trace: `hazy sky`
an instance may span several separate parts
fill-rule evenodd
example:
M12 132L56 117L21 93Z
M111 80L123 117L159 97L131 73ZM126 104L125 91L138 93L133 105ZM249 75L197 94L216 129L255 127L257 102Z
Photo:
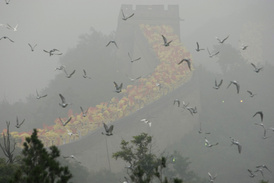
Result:
M16 42L11 44L8 40L1 39L0 44L0 50L1 54L0 65L0 101L4 98L8 101L12 103L24 98L30 94L35 94L35 90L40 90L46 87L50 80L57 74L54 69L60 65L59 60L60 56L54 56L50 57L41 50L48 50L56 48L65 54L69 48L74 48L78 42L78 37L82 34L89 33L91 26L107 35L116 29L118 16L120 12L121 4L132 4L136 5L141 4L180 4L180 17L184 19L184 36L186 36L214 18L219 18L240 10L245 8L248 3L256 3L258 0L193 0L189 1L183 0L166 0L90 0L75 0L71 1L63 0L39 0L35 1L27 0L21 1L15 0L11 0L9 5L6 5L4 1L0 1L0 24L9 24L12 26L18 25L18 31L14 32L9 30L4 27L0 27L0 37L7 36ZM35 51L31 53L28 43L37 44ZM271 2L265 0L266 4Z

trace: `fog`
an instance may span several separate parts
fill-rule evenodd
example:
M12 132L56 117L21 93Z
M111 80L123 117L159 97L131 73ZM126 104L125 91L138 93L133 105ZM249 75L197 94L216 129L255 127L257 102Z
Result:
M125 89L130 85L137 85L137 82L131 82L127 77L149 76L160 63L148 42L140 32L139 27L131 23L127 26L121 19L121 6L133 6L133 10L142 5L153 5L151 9L162 4L167 11L170 5L179 5L178 34L181 44L190 54L192 68L190 79L179 86L160 91L158 100L149 102L139 109L113 122L115 126L113 137L105 137L101 135L103 125L98 123L99 128L82 137L60 146L63 155L75 154L81 162L81 166L89 171L94 172L106 169L123 176L125 163L111 158L111 153L118 151L121 139L131 140L131 136L146 132L153 136L155 153L179 151L192 162L191 169L201 177L208 179L207 171L218 174L215 182L225 183L232 182L257 182L262 179L259 175L251 179L246 169L254 169L257 165L266 164L272 172L265 171L265 180L273 181L274 164L272 160L274 132L267 130L267 138L263 140L263 129L253 124L260 122L258 116L252 117L257 111L263 111L265 127L274 127L273 100L274 84L272 80L274 67L273 52L274 43L273 2L269 0L206 0L194 0L190 1L174 0L167 1L161 0L112 0L44 1L19 1L11 0L7 6L3 0L0 4L0 37L7 36L15 42L13 43L6 39L0 39L0 72L1 130L6 127L4 121L10 121L15 124L16 116L26 121L19 130L12 125L11 131L25 132L37 128L43 128L43 125L53 126L57 119L80 114L80 106L87 109L109 101L115 97L119 99L123 98L123 93L115 93L113 82L122 83ZM188 110L184 110L173 105L175 99L188 103L192 107L197 106L198 114L191 115ZM142 20L142 15L136 14L125 22L135 21L139 24L148 24L148 19ZM241 155L237 151L237 147L231 146L230 137L237 139L243 146ZM61 65L65 65L68 72L76 71L72 78L66 78L64 72L55 69ZM59 93L63 94L71 105L63 109L58 104L60 100ZM135 66L128 62L128 51L136 59L139 55L142 60L134 62ZM228 88L229 81L237 80L240 85L240 93L236 94L236 89L233 84ZM209 148L204 146L205 135L211 143L218 142L216 147ZM50 55L42 50L58 49L63 55ZM145 126L140 121L143 117L152 121L152 127ZM224 80L219 90L213 89L215 79L219 81ZM255 73L250 63L263 67L259 73ZM212 52L220 51L219 55L209 58L206 48ZM195 51L197 41L206 50L199 52ZM113 45L106 47L109 40L117 40L118 48ZM47 93L47 97L36 100L36 89L41 95ZM219 44L215 37L223 38L229 36L225 43ZM82 74L84 68L92 79L83 79ZM18 24L17 32L6 28L7 23L14 27ZM165 21L156 20L151 25L169 24ZM253 97L248 96L247 89L257 94ZM27 44L36 45L33 53ZM241 50L242 43L249 46L246 50ZM204 133L198 133L200 123ZM106 154L106 143L108 147L109 154ZM110 164L105 157L109 155ZM130 10L125 10L126 14L130 14ZM203 134L210 130L210 135Z

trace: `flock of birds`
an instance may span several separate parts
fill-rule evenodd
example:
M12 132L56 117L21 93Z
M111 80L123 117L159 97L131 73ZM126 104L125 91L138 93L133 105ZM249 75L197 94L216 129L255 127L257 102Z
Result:
M263 137L261 138L266 139L270 137L266 135L268 130L270 130L274 132L274 127L271 127L267 128L263 123L263 112L261 111L257 111L253 116L253 118L258 115L260 116L260 123L253 123L263 128ZM250 170L252 169L247 169L248 172L250 177L253 178L257 176L256 172L260 172L261 175L264 179L264 175L263 170L265 169L271 172L266 165L262 164L264 165L258 165L254 171ZM179 105L181 103L179 99L175 99L173 102L173 105L177 105L177 107L180 107L189 111L192 116L193 116L193 114L197 113L197 108L195 107L189 107L189 102L187 105L183 100L183 106ZM233 137L229 137L231 142L231 146L233 145L237 146L238 153L241 154L242 150L242 146L240 142L234 138ZM232 85L234 85L236 89L237 94L239 94L240 90L240 85L238 81L234 80L233 80L228 83L227 90ZM213 143L211 143L205 136L205 146L209 148L219 145L219 142ZM263 70L263 67L258 66L253 63L250 64L253 68L255 73L258 73ZM217 90L220 89L220 88L223 83L223 79L222 79L218 82L215 78L215 83L213 87L213 88ZM214 182L217 176L218 175L212 176L210 172L208 172L209 180L209 182ZM214 52L214 53L210 52L208 48L207 47L207 51L208 53L210 58L220 53L219 51ZM190 60L187 58L182 59L178 64L180 64L184 61L186 61L190 70L191 70L190 64ZM216 38L219 44L222 44L230 37L228 36L223 39ZM204 48L200 48L200 46L198 42L196 42L196 46L197 46L195 50L198 52L205 50ZM250 97L254 97L256 94L249 90L247 90L247 94L248 93ZM240 50L245 50L249 47L246 45L242 45ZM201 122L200 123L200 127L198 133L200 134L202 133ZM206 132L205 134L211 134L210 132Z
M175 99L173 104L188 110L192 116L198 112L196 107L191 107L183 101L181 107L181 103L179 99ZM263 136L264 139L269 138L266 136L267 130L271 130L274 131L274 127L268 128L263 124L263 112L258 110L252 117L259 115L262 122L254 124L263 128L264 133ZM248 169L249 175L251 178L255 178L257 172L260 172L261 175L264 176L263 170L265 169L271 172L266 165L257 165L255 171ZM113 134L114 125L108 125L103 122L104 130L103 135L112 136ZM71 78L75 74L76 70L69 72L67 71L65 66L62 65L54 70L60 70L64 72L66 78ZM63 54L59 50L54 48L50 50L42 50L50 56L59 55ZM238 152L240 154L242 150L242 146L239 141L231 137L230 136L231 144L237 146ZM62 102L58 104L63 108L65 108L70 105L62 94L58 94ZM236 91L239 95L240 90L240 86L238 81L234 80L230 81L227 87L228 89L232 84L236 87ZM178 62L178 66L186 62L190 71L191 69L191 58L184 58ZM0 24L0 27L4 27L12 31L18 31L18 24L14 27L8 24ZM168 40L165 35L161 35L163 40L163 46L167 47L171 45L173 40ZM123 83L118 84L114 81L115 92L118 93L122 92ZM205 146L210 148L218 145L218 142L212 144L205 136ZM122 20L126 21L134 16L134 13L127 16L124 13L121 9L122 16ZM212 52L207 48L206 49L210 58L214 57L220 53L220 51ZM223 82L223 78L219 82L219 84L215 78L215 85L212 87L217 90L220 88ZM107 47L112 44L118 49L118 45L115 40L111 40L106 44L106 48ZM254 72L259 73L263 68L257 66L253 63L250 64L254 67ZM25 119L19 122L18 116L16 119L16 127L20 128L25 121ZM64 121L59 117L60 121L64 127L71 121L71 117ZM208 171L209 181L213 183L218 175L213 176ZM36 89L36 99L41 99L47 97L47 94L40 95ZM138 61L142 58L140 57L133 59L129 52L128 55L131 63ZM149 120L144 118L140 120L151 127L153 123ZM206 50L205 48L201 48L197 41L195 50L198 52ZM81 163L73 154L68 156L63 156L63 158L69 158L73 159L79 163ZM229 35L223 39L216 38L219 43L222 44L229 38ZM86 69L83 69L83 78L87 79L91 79L91 77L87 75ZM0 40L7 40L13 43L15 41L6 36L2 36ZM33 53L35 50L37 44L31 45L33 44L27 43ZM88 110L84 110L80 105L80 107L83 117L86 117ZM75 135L79 135L74 133L67 129L68 135L70 136ZM128 78L132 81L135 81L141 78L143 76L140 76L136 78ZM250 97L254 97L256 94L248 90ZM245 50L249 47L246 45L242 45L241 49ZM9 4L10 0L5 0L6 4ZM199 132L202 133L201 122ZM158 83L157 86L161 87L161 84ZM208 132L204 134L211 134Z

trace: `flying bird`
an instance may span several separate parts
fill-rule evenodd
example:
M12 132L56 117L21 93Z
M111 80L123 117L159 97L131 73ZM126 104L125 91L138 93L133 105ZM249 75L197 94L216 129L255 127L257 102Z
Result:
M18 117L17 115L16 122L16 127L19 128L20 128L20 126L24 123L25 119L20 123L19 122Z
M67 107L68 103L66 103L66 101L62 94L59 94L59 95L61 99L61 102L63 103L59 103L60 106L64 108Z
M72 117L71 116L68 120L67 118L67 121L63 122L63 121L59 116L59 119L61 122L63 126L65 126L71 121Z
M211 147L215 146L219 144L218 142L214 144L212 144L208 141L206 137L205 138L205 146L207 147Z
M118 48L116 41L112 40L110 41L109 41L107 45L106 46L106 47L110 45L112 43L113 44Z
M81 111L83 115L83 117L86 117L88 110L88 108L85 112L81 106L80 107Z
M261 69L262 71L263 67L258 68L255 64L251 63L251 64L254 68L254 71L257 73L261 72L260 71Z
M195 105L195 108L191 107L186 107L187 111L188 109L192 116L194 116L192 115L197 113L197 107Z
M218 42L222 44L223 43L229 38L229 35L223 39L222 40L217 37L215 38L219 41Z
M248 45L242 45L241 48L242 50L246 50L248 47Z
M263 169L262 168L259 168L253 172L260 172L263 178L264 176Z
M212 176L210 172L208 172L209 178L211 180L208 180L212 183L213 183L217 176L217 174L214 176Z
M261 111L256 112L253 116L254 118L258 113L260 115L261 121L262 123L263 121L263 112Z
M165 47L169 46L172 41L171 39L171 41L167 41L166 37L163 35L162 36L162 37L164 41L164 46L167 46Z
M223 80L224 79L221 79L219 84L218 85L216 78L215 81L215 86L213 88L217 90L218 89L219 89L222 84Z
M37 93L36 99L40 99L48 96L47 95L47 94L40 96L37 90L36 91L36 95Z
M8 37L6 36L4 36L0 38L0 40L4 39L8 39L9 41L14 43L14 41Z
M264 165L260 165L256 166L256 168L260 168L265 169L269 171L271 174L271 172L267 166L263 164Z
M254 97L256 94L252 93L251 91L247 90L248 94L249 92L250 97Z
M86 78L91 79L91 77L89 75L88 77L84 68L83 71L84 75L83 73L83 78Z
M62 55L62 53L60 53L58 49L53 49L48 51L46 50L42 50L45 52L49 54L49 56L56 55ZM57 52L59 53L54 53Z
M37 45L36 43L33 47L30 43L28 43L29 47L30 47L32 52L34 51L34 49Z
M216 53L211 53L207 47L207 49L208 53L210 58L211 58L216 55L219 54L219 51L215 52Z
M120 93L122 90L123 83L119 84L121 85L119 87L118 84L115 82L113 82L115 86L115 91L116 93Z
M130 15L126 17L124 14L123 10L121 8L122 16L123 16L122 19L123 20L125 21L130 18L134 16L134 13L133 13Z
M141 57L140 57L136 59L132 59L132 57L131 57L129 52L128 51L128 55L130 59L131 64L132 63L141 59Z
M238 82L234 80L229 82L231 83L226 87L229 88L231 84L234 84L236 86L237 92L239 95L240 87L240 86Z
M206 49L200 49L199 43L197 41L196 43L197 47L196 48L197 53L198 52Z
M70 74L67 73L65 68L63 68L63 70L65 73L67 78L71 78L71 77L75 72L77 70L73 70Z
M231 137L230 136L231 141L231 145L237 145L239 154L240 154L242 150L242 146L241 145L238 141Z
M18 24L14 27L13 27L8 24L7 25L6 27L11 30L13 31L17 31Z
M64 67L66 66L62 65L60 66L54 69L56 70L54 71L59 70L64 70L66 68Z
M109 136L113 135L112 132L114 127L115 126L111 125L109 127L104 123L103 123L105 131L106 132L105 135ZM104 134L103 131L102 134Z
M149 125L150 128L152 126L152 122L144 118L144 119L139 120L143 122L144 122L144 123Z
M180 107L180 100L179 99L175 99L173 103L174 106L177 102L178 107Z
M10 0L5 0L7 6L10 2Z
M133 78L129 77L126 73L126 75L130 81L134 82L135 81L141 78L143 76L140 76L136 78Z
M252 170L248 169L247 169L250 174L249 177L254 178L256 176L253 172Z
M64 159L69 158L73 159L79 163L82 163L79 161L78 160L74 155L69 155L71 156L63 156L63 158L66 158Z
M178 65L184 62L184 61L188 63L187 64L190 71L191 70L191 66L190 59L187 59L185 58L181 60L178 64Z
M73 135L78 136L80 135L73 133L71 130L70 132L67 128L67 132L69 132L67 134L71 137Z

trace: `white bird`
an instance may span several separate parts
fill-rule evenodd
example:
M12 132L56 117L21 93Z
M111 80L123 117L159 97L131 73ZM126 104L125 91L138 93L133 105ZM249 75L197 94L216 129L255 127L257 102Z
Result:
M115 86L116 91L115 89L115 91L116 93L120 93L122 90L123 83L119 84L121 85L119 87L118 84L115 82L113 82Z
M144 122L144 123L149 125L150 128L152 126L152 122L144 118L144 119L139 120L143 122Z
M254 72L259 73L261 69L262 71L263 67L260 67L260 68L255 65L256 64L251 63L251 64L254 68Z
M200 43L196 42L197 47L196 48L197 53L198 52L206 49L200 49L199 44Z
M218 42L222 44L223 43L229 38L229 35L223 39L222 40L217 37L215 38L219 41Z
M205 146L207 147L211 147L215 146L219 144L218 142L214 144L212 144L208 141L206 137L205 138Z
M37 45L36 43L33 47L30 43L28 43L29 47L30 47L32 52L34 51L34 49Z
M78 163L82 163L73 155L69 155L71 156L63 156L63 158L66 158L64 159L69 158L76 160Z
M13 27L8 24L7 25L6 27L11 30L13 31L17 31L18 24L14 27Z
M184 61L188 63L187 64L190 71L191 70L191 66L190 59L185 58L181 60L178 64L178 65L184 62Z
M131 64L132 63L141 59L141 57L140 57L136 59L132 59L132 58L129 52L128 51L128 55L130 59Z
M20 123L19 122L18 117L17 115L16 122L16 127L19 128L20 128L20 126L24 123L25 119Z
M105 131L106 132L105 135L109 136L113 135L112 132L114 127L115 126L111 125L109 127L104 123L103 123ZM102 134L104 134L103 131Z
M208 53L210 58L211 58L216 55L219 54L219 51L215 52L216 53L211 53L207 47L207 49Z
M59 116L59 119L61 122L63 126L65 126L71 121L72 117L71 117L64 122L63 121Z
M40 96L37 90L36 91L36 95L37 93L36 99L40 99L46 97L47 95L47 94Z
M109 41L107 45L106 46L106 47L110 45L112 43L113 44L118 48L116 41L112 40L110 41Z
M67 134L71 137L72 135L79 136L78 134L73 133L67 129L68 134L67 132Z
M213 88L217 90L218 89L219 89L222 84L223 80L224 79L221 79L219 84L218 85L216 78L215 81L215 86Z
M238 149L238 152L241 153L242 149L242 147L240 143L236 140L234 138L230 137L231 141L232 144L230 145L237 145Z
M195 108L191 107L186 107L187 111L188 109L192 116L194 116L192 115L197 113L197 107L195 105Z
M211 180L208 180L212 183L213 183L217 176L217 174L214 176L212 176L210 172L208 172L209 178Z
M129 77L126 73L126 75L130 81L134 82L135 81L141 78L143 76L140 76L136 78L133 78Z
M238 82L234 80L232 81L230 81L229 85L226 87L229 88L231 84L234 84L236 86L237 92L239 95L240 87L240 86Z
M258 168L262 168L267 169L271 174L271 172L267 166L263 164L264 165L259 165L255 167Z
M162 36L162 37L164 41L164 46L167 46L165 47L169 46L172 41L171 39L171 41L167 41L166 37L163 35Z
M59 94L59 95L61 99L61 102L63 103L59 103L60 106L64 108L67 107L68 103L66 103L66 101L62 94Z
M123 20L125 21L130 18L134 16L134 13L133 13L130 15L126 17L124 14L123 10L121 8L122 16L123 16L122 19Z
M85 112L81 106L80 107L81 111L83 115L83 117L86 117L88 110L88 108Z

